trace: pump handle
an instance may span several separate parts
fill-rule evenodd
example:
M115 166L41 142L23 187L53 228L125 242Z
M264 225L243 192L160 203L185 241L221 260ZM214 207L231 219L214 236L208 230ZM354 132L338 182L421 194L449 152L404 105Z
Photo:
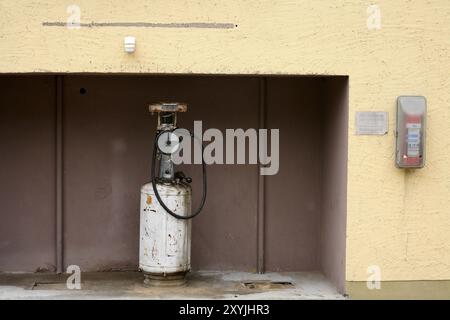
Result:
M150 104L149 107L149 111L152 113L157 112L187 112L187 104L183 103L173 102L175 103L162 103Z

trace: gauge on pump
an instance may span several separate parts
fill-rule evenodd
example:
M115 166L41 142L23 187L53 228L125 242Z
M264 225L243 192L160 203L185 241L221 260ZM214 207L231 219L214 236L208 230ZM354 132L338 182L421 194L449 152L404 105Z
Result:
M158 135L157 140L157 146L159 151L164 154L169 155L173 154L173 153L177 152L180 146L180 137L171 131L163 131Z

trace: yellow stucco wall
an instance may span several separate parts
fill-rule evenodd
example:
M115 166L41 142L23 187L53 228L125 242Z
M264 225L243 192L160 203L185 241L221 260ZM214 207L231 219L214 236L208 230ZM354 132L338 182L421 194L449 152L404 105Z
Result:
M366 281L368 265L380 265L383 280L425 280L450 279L450 0L393 0L365 1L356 0L262 1L186 1L162 0L154 1L86 0L58 1L2 0L0 4L0 73L17 72L91 72L257 74L317 74L350 75L350 93L348 197L347 281ZM394 168L394 138L395 104L397 95L425 95L428 101L427 162L425 169L410 172ZM183 29L120 27L85 28L70 30L64 27L44 27L43 22L66 22L68 15L65 8L73 3L81 8L81 22L189 22L232 23L238 26L231 29ZM384 136L354 136L354 113L359 110L389 111L389 134ZM371 4L380 5L382 26L380 30L368 30L366 8ZM123 37L132 34L137 38L137 52L132 56L123 52Z

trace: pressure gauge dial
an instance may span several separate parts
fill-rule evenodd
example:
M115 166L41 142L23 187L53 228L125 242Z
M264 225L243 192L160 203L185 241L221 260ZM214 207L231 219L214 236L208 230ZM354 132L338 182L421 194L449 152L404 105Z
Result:
M173 154L173 153L177 152L180 146L180 139L176 134L171 131L163 131L158 135L157 140L157 146L159 151L164 154L169 155Z

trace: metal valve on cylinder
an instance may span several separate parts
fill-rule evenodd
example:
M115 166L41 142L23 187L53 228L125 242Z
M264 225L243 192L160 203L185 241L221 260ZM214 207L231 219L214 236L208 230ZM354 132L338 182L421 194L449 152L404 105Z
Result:
M150 105L149 110L152 114L157 113L158 120L155 143L152 157L151 176L151 182L144 185L141 189L140 214L140 242L139 265L144 274L144 285L177 285L185 283L185 276L190 269L191 237L191 219L201 211L204 205L206 197L206 174L205 165L203 161L203 194L200 206L192 215L191 208L191 178L185 176L184 172L175 172L172 156L179 150L182 137L175 133L176 128L177 112L187 112L187 105L178 103L161 103Z

